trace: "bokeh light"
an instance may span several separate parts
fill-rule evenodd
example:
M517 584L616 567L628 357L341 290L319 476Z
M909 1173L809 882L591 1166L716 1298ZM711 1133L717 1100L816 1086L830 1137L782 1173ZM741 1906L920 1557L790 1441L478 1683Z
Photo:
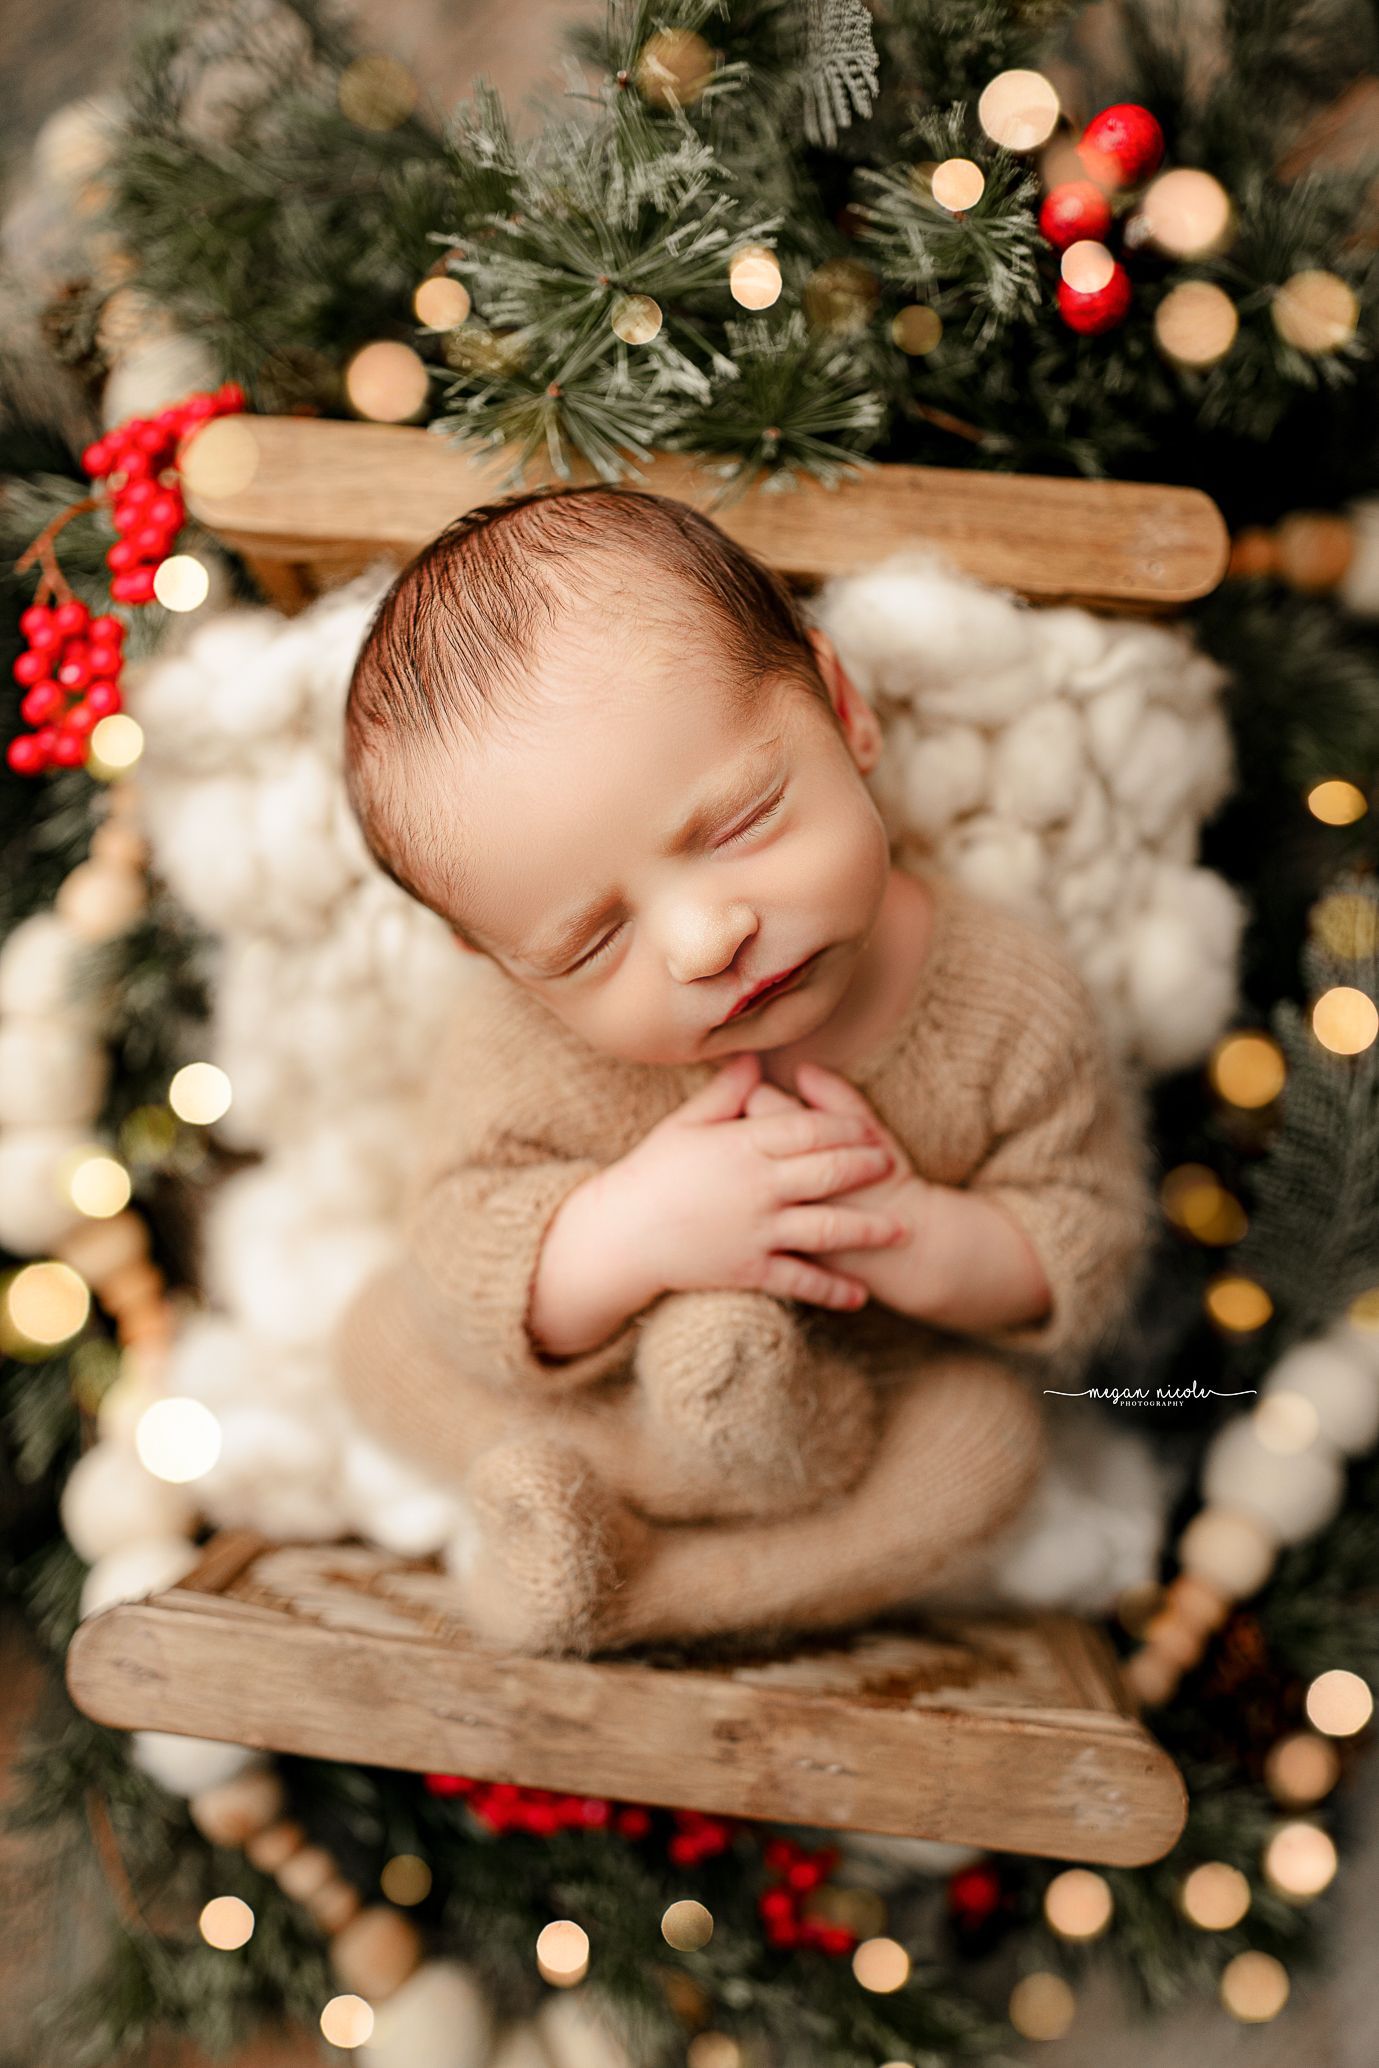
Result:
M942 339L943 324L936 310L923 304L909 304L898 311L892 319L891 332L893 340L900 349L911 356L923 356L934 350Z
M350 360L345 371L345 388L351 406L359 416L371 421L401 423L418 414L426 400L429 382L426 365L411 346L397 341L379 340L363 346Z
M1227 1274L1213 1281L1206 1290L1205 1305L1210 1318L1221 1327L1232 1333L1243 1334L1255 1332L1267 1323L1273 1312L1273 1302L1263 1287L1243 1275Z
M1275 1455L1298 1455L1315 1445L1321 1431L1320 1418L1314 1403L1301 1394L1283 1388L1267 1394L1253 1411L1252 1424L1260 1444Z
M1358 1054L1371 1046L1379 1030L1379 1010L1367 993L1350 986L1335 986L1323 993L1315 1002L1312 1011L1312 1028L1321 1044L1334 1053L1346 1055Z
M614 307L610 317L610 325L615 335L625 343L633 345L646 344L656 337L663 325L662 310L653 298L643 295L623 297Z
M888 1935L867 1939L855 1948L852 1959L853 1972L860 1985L875 1993L890 1993L905 1985L911 1970L911 1956L898 1941Z
M1277 1098L1286 1080L1286 1063L1281 1048L1271 1036L1253 1031L1229 1033L1216 1044L1208 1064L1209 1079L1216 1093L1231 1104L1249 1110L1261 1108Z
M1077 239L1065 249L1060 260L1060 272L1065 283L1076 293L1099 293L1113 277L1116 262L1106 246L1095 239Z
M537 1966L543 1978L555 1986L570 1987L582 1980L588 1971L590 1944L587 1933L574 1920L562 1919L549 1922L539 1934L536 1943Z
M1272 1835L1265 1849L1263 1866L1266 1877L1277 1892L1292 1902L1308 1902L1320 1894L1334 1879L1338 1866L1337 1848L1327 1832L1311 1822L1300 1820L1284 1824Z
M91 733L89 773L123 774L136 763L143 751L144 737L142 728L128 713L118 712L101 718Z
M206 1943L217 1950L234 1951L245 1945L252 1935L255 1927L255 1914L246 1902L235 1896L222 1896L211 1899L203 1908L199 1917L199 1930Z
M1364 815L1368 808L1368 802L1364 792L1352 781L1337 778L1325 780L1314 785L1308 792L1306 798L1307 807L1319 821L1330 825L1344 825L1352 823Z
M344 1994L330 1999L320 2014L320 2028L329 2045L350 2051L366 2044L372 2036L375 2022L373 2009L365 2000L355 1994Z
M5 1297L7 1332L16 1330L21 1339L35 1345L55 1346L70 1339L86 1322L90 1309L90 1292L83 1278L67 1264L56 1260L42 1260L21 1267L10 1280Z
M1275 1798L1286 1807L1304 1807L1321 1800L1335 1785L1340 1773L1340 1756L1331 1740L1311 1731L1298 1731L1276 1742L1267 1755L1264 1768L1266 1782Z
M1149 236L1162 251L1180 257L1199 257L1221 249L1232 220L1231 200L1219 181L1203 170L1183 167L1162 173L1148 187L1139 206Z
M1200 1929L1217 1931L1231 1929L1247 1915L1251 1902L1251 1890L1246 1878L1235 1866L1222 1862L1207 1862L1193 1869L1181 1885L1179 1900L1184 1913L1192 1923Z
M208 420L184 445L180 459L183 487L188 496L224 497L239 494L252 483L259 466L259 447L257 437L243 415L237 414Z
M714 1921L711 1912L700 1902L693 1899L683 1899L670 1904L661 1918L662 1935L668 1944L679 1951L695 1951L706 1945L713 1935Z
M931 190L934 200L947 210L956 213L973 208L980 200L985 190L985 175L974 160L954 156L941 162L933 169Z
M1051 2041L1063 2036L1073 2023L1076 2010L1076 1999L1068 1983L1059 1975L1046 1971L1037 1971L1021 1978L1011 1992L1007 2013L1011 2024L1022 2037L1032 2040Z
M380 1886L388 1901L401 1907L411 1907L424 1901L432 1886L432 1873L427 1863L415 1854L399 1854L390 1858L381 1871Z
M204 1062L192 1062L180 1068L171 1080L168 1092L168 1103L180 1119L196 1125L210 1125L221 1118L233 1102L230 1078L217 1066Z
M1158 305L1153 320L1156 340L1161 350L1176 363L1193 369L1204 368L1219 362L1233 346L1239 331L1239 316L1234 304L1223 289L1207 281L1186 281L1171 290Z
M203 1476L213 1468L220 1454L222 1440L220 1427L214 1415L202 1402L188 1397L176 1396L154 1401L140 1417L135 1429L135 1446L141 1462L152 1475L171 1484L186 1484Z
M1242 2023L1266 2022L1278 2014L1287 2002L1289 1991L1288 1975L1281 1963L1272 1956L1258 1951L1250 1951L1239 1954L1226 1965L1220 1978L1220 1996L1224 2007Z
M469 291L461 280L451 275L434 275L422 281L416 289L413 299L413 308L419 322L432 329L443 330L455 328L466 320L472 306Z
M779 299L782 289L782 276L778 260L772 251L762 245L747 245L735 252L729 264L729 288L734 299L741 306L751 310L760 310L772 306Z
M210 587L209 573L203 563L192 554L174 554L163 560L154 571L153 584L155 598L163 607L177 613L188 613L200 607L206 600Z
M110 1218L122 1211L131 1198L132 1186L129 1172L114 1158L105 1154L80 1152L79 1159L66 1177L66 1191L73 1205L79 1212L96 1219Z
M1296 349L1317 357L1339 349L1355 335L1360 306L1353 290L1341 277L1322 269L1307 269L1292 276L1279 288L1272 305L1273 322L1280 336Z
M1049 139L1060 115L1059 97L1051 81L1037 71L1016 68L1002 72L990 81L979 97L977 111L983 129L993 141L1016 153L1037 148Z
M1368 1725L1373 1713L1373 1696L1367 1683L1357 1674L1345 1669L1328 1669L1310 1683L1305 1700L1306 1712L1309 1720L1317 1730L1331 1737L1353 1736Z
M1186 1163L1169 1171L1161 1181L1160 1198L1166 1217L1184 1233L1209 1246L1225 1246L1240 1239L1246 1231L1247 1218L1242 1207L1207 1166Z
M1056 1876L1045 1889L1043 1903L1046 1918L1053 1930L1067 1940L1088 1940L1104 1932L1112 1917L1113 1901L1110 1886L1102 1875L1083 1868L1072 1868Z

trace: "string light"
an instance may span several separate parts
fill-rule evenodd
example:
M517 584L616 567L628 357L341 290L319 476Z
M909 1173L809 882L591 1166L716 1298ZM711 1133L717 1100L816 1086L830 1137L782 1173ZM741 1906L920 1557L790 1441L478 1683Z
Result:
M1223 1970L1220 1982L1221 2001L1230 2014L1242 2022L1267 2022L1280 2012L1289 1998L1289 1983L1287 1974L1281 1963L1272 1956L1258 1951L1248 1951L1233 1958Z
M1279 1044L1270 1036L1252 1031L1232 1033L1222 1038L1213 1049L1208 1065L1209 1080L1217 1094L1229 1103L1247 1110L1254 1110L1272 1103L1282 1091L1286 1078L1286 1062Z
M661 308L652 297L642 295L624 297L616 304L610 316L610 325L616 336L626 344L639 345L650 342L661 330L663 320Z
M153 587L155 598L163 607L177 613L188 613L200 607L206 600L210 587L209 573L203 563L191 554L174 554L160 562L154 572Z
M176 1072L169 1086L168 1103L179 1118L191 1124L210 1125L221 1118L232 1104L232 1088L227 1074L215 1065L195 1061L184 1066Z
M1068 246L1062 254L1060 264L1062 278L1070 288L1079 293L1096 293L1106 286L1114 274L1116 261L1106 246L1095 239L1079 239Z
M975 206L985 192L985 177L979 165L967 158L953 157L940 162L933 170L931 185L932 198L949 212L959 213Z
M385 132L402 125L415 108L418 96L416 81L401 62L388 53L368 53L351 62L340 75L337 92L341 112L358 126L376 132Z
M380 1886L388 1901L400 1907L411 1907L424 1901L432 1886L432 1873L426 1862L418 1856L410 1854L399 1854L389 1859L380 1874Z
M1317 1730L1331 1737L1353 1736L1369 1723L1373 1712L1373 1696L1367 1684L1359 1675L1344 1669L1330 1669L1315 1678L1309 1686L1305 1700L1305 1708L1309 1720Z
M1368 804L1365 794L1356 784L1344 779L1328 779L1314 785L1307 793L1306 800L1307 808L1323 823L1330 825L1344 825L1352 823L1366 813Z
M417 414L425 402L428 390L428 368L410 345L395 341L381 340L364 345L348 362L344 378L349 403L358 415L368 420L392 423L403 422Z
M49 1347L66 1341L85 1325L90 1309L90 1292L83 1278L67 1264L52 1259L23 1266L10 1280L5 1298L7 1332L16 1331L22 1342Z
M782 277L779 264L773 252L761 245L749 245L741 248L734 254L729 266L729 288L734 299L739 305L751 310L760 310L774 305L782 292Z
M1037 1971L1023 1977L1012 1990L1008 2005L1008 2017L1014 2029L1027 2039L1049 2041L1063 2036L1072 2024L1076 2009L1076 2000L1070 1987L1062 1977L1048 1971Z
M355 1994L345 1994L333 1998L325 2005L320 2016L320 2030L329 2044L350 2051L366 2044L372 2036L375 2022L373 2009L365 2000Z
M195 433L183 449L180 460L183 485L188 494L213 498L233 496L248 487L258 471L260 445L244 415L234 414L209 420Z
M218 1950L229 1951L237 1950L248 1942L255 1928L254 1912L247 1903L235 1896L221 1896L210 1900L202 1909L198 1922L201 1935L208 1945Z
M902 1987L910 1975L911 1959L905 1948L893 1938L882 1936L866 1940L855 1948L852 1958L853 1972L860 1985L874 1993L890 1993Z
M1251 1334L1264 1326L1273 1313L1273 1303L1266 1291L1253 1280L1238 1274L1229 1274L1212 1281L1205 1291L1205 1305L1210 1318L1221 1327L1234 1334Z
M1276 1799L1286 1807L1302 1807L1314 1804L1330 1792L1339 1777L1340 1761L1335 1746L1326 1738L1309 1731L1300 1731L1281 1739L1270 1749L1265 1762L1265 1780Z
M141 1415L135 1429L135 1446L141 1462L152 1475L170 1484L184 1484L205 1476L218 1461L222 1442L220 1424L204 1403L188 1397L176 1396L154 1401Z
M1179 1895L1181 1908L1191 1923L1203 1930L1219 1931L1231 1929L1242 1920L1250 1908L1251 1893L1248 1881L1238 1868L1223 1862L1207 1862L1193 1869L1182 1883Z
M1149 237L1164 251L1179 257L1199 257L1218 250L1224 242L1232 219L1231 201L1223 186L1210 174L1194 168L1175 168L1158 176L1149 186L1139 206Z
M891 335L896 345L910 356L923 356L935 349L940 342L943 332L942 322L936 310L923 304L910 304L898 311L891 321Z
M1224 1246L1239 1240L1246 1230L1247 1218L1238 1202L1221 1184L1214 1173L1203 1165L1189 1164L1176 1167L1164 1176L1160 1189L1160 1198L1167 1218L1185 1233L1206 1245Z
M1060 99L1051 81L1037 71L1013 68L995 76L984 89L978 100L977 115L987 135L997 144L1016 152L1032 150L1045 143L1051 135L1060 115Z
M142 728L128 713L118 712L101 718L91 733L88 772L106 777L124 774L136 763L143 751L144 737Z
M1290 1901L1306 1903L1322 1892L1334 1879L1338 1866L1336 1848L1330 1836L1319 1826L1304 1820L1285 1823L1272 1835L1265 1849L1263 1864L1265 1875L1277 1892Z
M1043 1903L1046 1918L1053 1930L1066 1939L1087 1940L1099 1936L1108 1926L1114 1909L1110 1886L1102 1875L1076 1867L1055 1876L1045 1889Z
M76 1209L91 1218L106 1219L120 1213L128 1203L133 1190L129 1172L117 1160L103 1153L78 1152L79 1159L66 1178L67 1195Z
M583 1980L588 1971L590 1944L587 1933L575 1921L564 1919L551 1921L543 1928L536 1941L537 1966L542 1977L554 1986L571 1987Z
M1263 1447L1276 1455L1298 1455L1312 1447L1320 1433L1320 1419L1314 1403L1298 1393L1282 1389L1268 1395L1253 1411L1252 1421L1257 1436Z
M1290 277L1277 292L1271 308L1276 329L1285 342L1310 355L1321 356L1340 349L1354 334L1358 323L1359 303L1354 291L1339 276L1321 269L1306 269Z
M461 280L449 275L436 275L423 280L416 289L413 299L413 308L419 322L434 330L447 330L457 327L465 321L472 306L470 294Z
M661 1918L661 1930L666 1942L677 1950L690 1951L698 1950L708 1943L714 1932L714 1921L712 1915L702 1903L692 1899L683 1899L671 1904Z
M1165 354L1181 366L1203 369L1220 361L1235 342L1239 328L1239 314L1229 296L1216 284L1204 281L1187 281L1172 289L1159 304L1153 318L1156 341Z
M1367 993L1350 986L1335 986L1323 993L1316 1001L1312 1010L1312 1028L1320 1043L1333 1053L1349 1055L1360 1053L1372 1045L1379 1030L1379 1010Z

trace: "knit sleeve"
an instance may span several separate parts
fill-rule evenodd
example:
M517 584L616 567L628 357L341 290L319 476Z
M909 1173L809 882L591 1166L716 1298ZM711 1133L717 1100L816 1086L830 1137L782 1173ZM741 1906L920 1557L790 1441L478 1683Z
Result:
M1042 1265L1052 1296L1046 1311L1036 1320L980 1331L981 1338L999 1347L1031 1352L1061 1370L1079 1369L1112 1334L1127 1314L1146 1258L1152 1218L1146 1137L1133 1094L1108 1053L1098 1007L1072 966L1055 966L1055 978L1040 983L1027 1013L1012 1030L990 1103L994 1145L970 1180L971 1187L1005 1212L1028 1237Z
M563 1200L616 1156L617 1103L593 1057L584 1058L537 1010L485 972L465 997L432 1061L401 1226L405 1271L416 1321L444 1360L480 1382L531 1394L571 1391L628 1368L640 1317L631 1315L610 1338L581 1354L556 1359L538 1351L527 1328L536 1273L545 1238Z
M601 1168L594 1159L544 1158L514 1168L470 1164L431 1181L415 1201L404 1222L404 1238L413 1269L419 1321L450 1358L465 1371L496 1386L531 1393L572 1390L626 1370L631 1360L641 1318L634 1314L605 1342L577 1355L554 1359L537 1351L527 1324L540 1254L548 1230L565 1198Z

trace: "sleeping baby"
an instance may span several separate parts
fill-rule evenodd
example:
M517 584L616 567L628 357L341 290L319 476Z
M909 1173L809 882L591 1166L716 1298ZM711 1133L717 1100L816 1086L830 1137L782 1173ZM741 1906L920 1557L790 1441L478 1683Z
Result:
M355 666L346 715L347 794L372 855L478 959L433 1065L395 1262L360 1288L335 1345L347 1397L372 1433L462 1489L465 1527L449 1555L467 1621L506 1647L569 1654L728 1631L832 1626L921 1599L1017 1515L1038 1480L1044 1438L1036 1376L1074 1372L1109 1339L1139 1279L1151 1200L1143 1131L1103 1043L1094 1003L1050 928L983 899L934 866L899 868L866 778L883 748L879 721L781 579L691 507L647 492L597 486L514 494L463 515L402 570L374 615Z

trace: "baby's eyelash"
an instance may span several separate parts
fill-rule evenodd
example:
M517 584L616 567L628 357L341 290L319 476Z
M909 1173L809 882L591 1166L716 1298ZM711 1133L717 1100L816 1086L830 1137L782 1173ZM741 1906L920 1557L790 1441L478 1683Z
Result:
M742 827L719 844L724 847L734 844L775 816L783 802L785 793L783 789ZM593 949L563 973L568 976L588 967L600 959L617 939L626 921L616 927Z

